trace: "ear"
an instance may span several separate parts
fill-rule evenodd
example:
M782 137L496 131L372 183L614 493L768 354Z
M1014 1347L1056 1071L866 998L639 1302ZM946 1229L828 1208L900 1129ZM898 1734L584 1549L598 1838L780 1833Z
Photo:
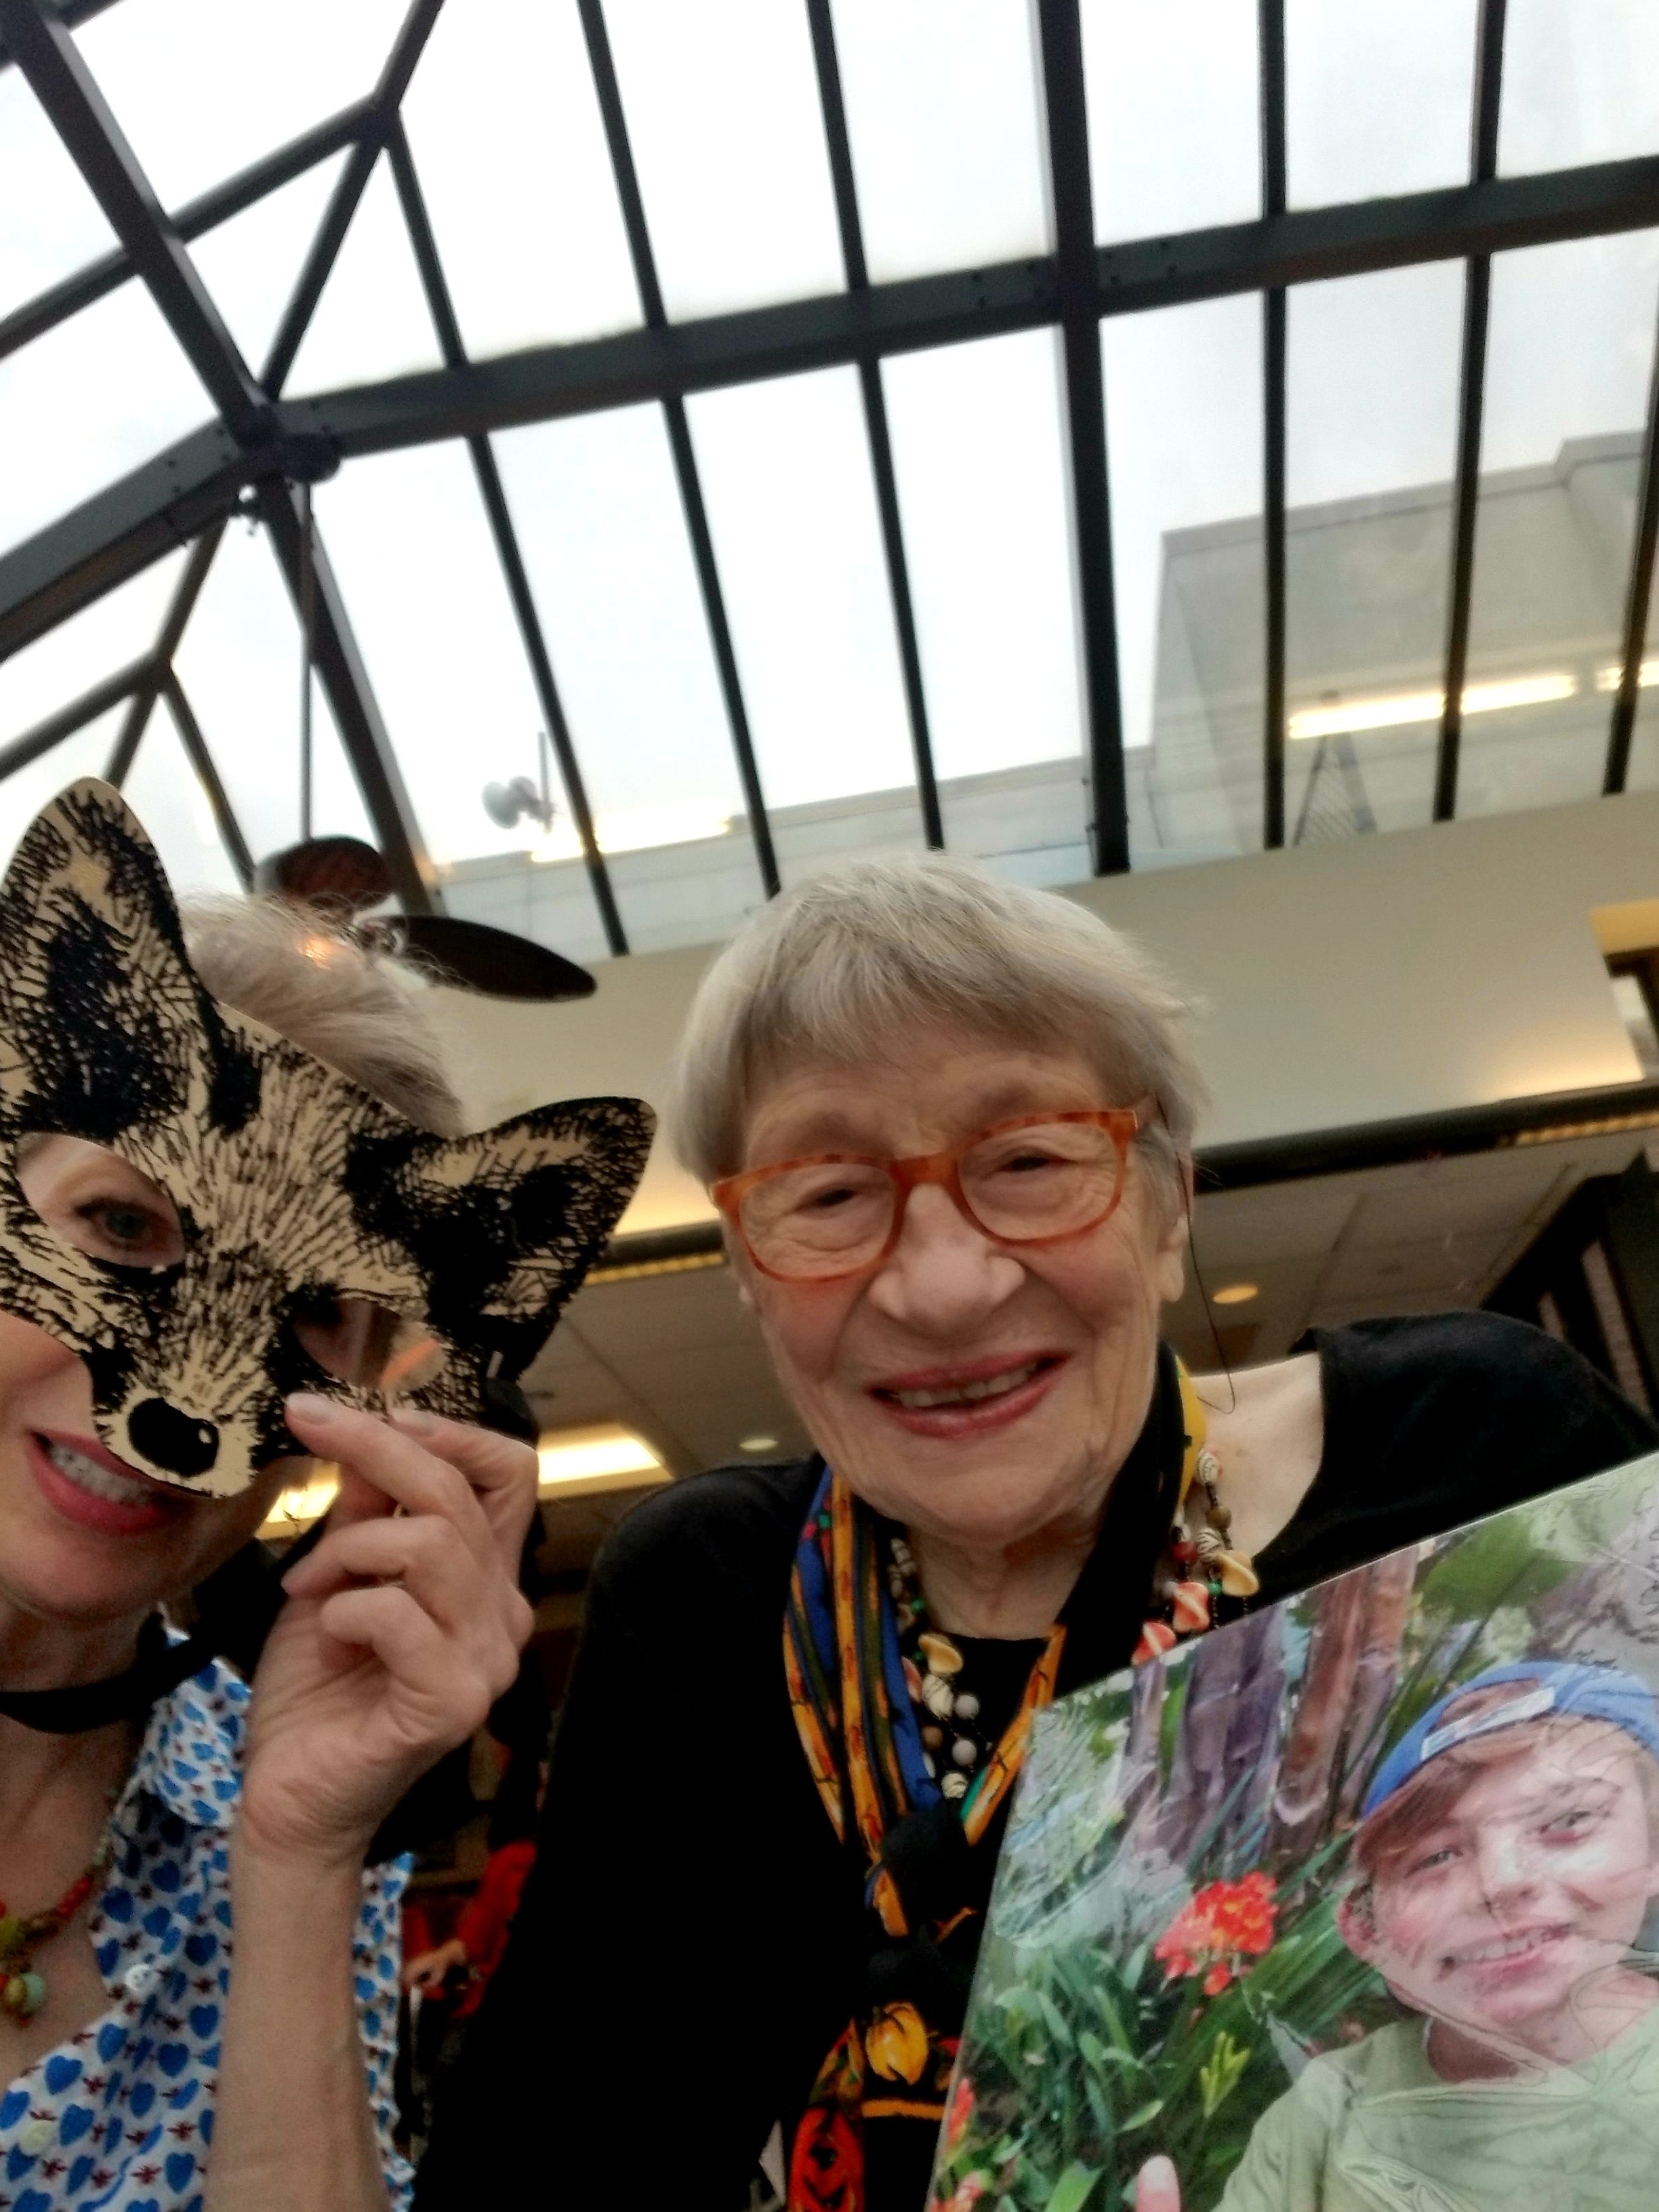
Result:
M491 1370L511 1380L528 1364L613 1230L643 1173L655 1124L650 1109L635 1099L600 1098L552 1104L474 1135L447 1140L410 1133L367 1134L354 1145L347 1176L362 1225L407 1250L428 1282L430 1320L452 1343L487 1352L499 1361Z
M157 854L140 824L112 787L90 779L71 786L40 815L24 836L0 888L0 1107L12 1134L37 1127L103 1140L134 1126L179 1110L199 1084L201 1109L222 1127L239 1127L258 1107L258 1069L244 1045L234 1036L188 963L177 908Z
M1376 1965L1377 1951L1374 1918L1368 1899L1358 1886L1346 1892L1336 1905L1335 1917L1338 1929L1345 1944L1354 1955L1368 1965Z

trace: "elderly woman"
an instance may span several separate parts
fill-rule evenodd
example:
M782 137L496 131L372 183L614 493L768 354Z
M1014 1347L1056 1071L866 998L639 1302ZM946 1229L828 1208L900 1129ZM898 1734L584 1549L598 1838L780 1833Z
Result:
M450 1279L471 1285L480 1246L526 1189L535 1217L525 1266L559 1245L556 1273L610 1227L599 1204L579 1234L560 1216L578 1146L557 1108L469 1139L420 1006L392 969L314 918L253 902L201 917L188 948L151 848L112 792L91 784L68 792L31 830L0 891L0 1120L9 1155L0 1172L0 2204L39 2212L384 2212L409 2191L390 2134L401 1866L365 1863L382 1821L437 1758L465 1741L514 1676L531 1620L515 1573L535 1495L535 1455L525 1445L410 1405L384 1418L326 1394L338 1383L405 1394L447 1376L439 1404L473 1404L465 1313L434 1317ZM291 1570L253 1688L171 1621L256 1534L284 1486L307 1480L314 1455L338 1465L341 1486L320 1544ZM428 1160L446 1204L478 1194L470 1243L435 1248L425 1324L396 1238L428 1232L438 1215L411 1194Z
M1139 951L1079 906L943 860L864 862L811 880L758 915L708 972L690 1015L674 1118L679 1145L721 1209L736 1281L817 1451L804 1462L720 1469L659 1493L629 1517L595 1566L584 1639L556 1739L538 1866L416 2191L422 2208L512 2201L736 2212L773 2137L793 2212L920 2212L1006 1805L1034 1709L1207 1623L1653 1445L1654 1431L1572 1353L1516 1323L1472 1313L1318 1331L1291 1358L1233 1378L1188 1380L1158 1332L1182 1283L1198 1085L1178 995Z

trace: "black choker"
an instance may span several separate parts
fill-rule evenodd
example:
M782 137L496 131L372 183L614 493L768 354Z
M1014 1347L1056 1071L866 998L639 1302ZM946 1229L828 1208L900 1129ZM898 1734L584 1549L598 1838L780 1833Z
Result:
M54 1735L76 1735L143 1714L191 1674L200 1671L215 1655L216 1638L200 1633L176 1645L169 1643L159 1616L152 1616L141 1632L135 1662L121 1674L92 1683L35 1691L0 1691L0 1714L37 1731Z

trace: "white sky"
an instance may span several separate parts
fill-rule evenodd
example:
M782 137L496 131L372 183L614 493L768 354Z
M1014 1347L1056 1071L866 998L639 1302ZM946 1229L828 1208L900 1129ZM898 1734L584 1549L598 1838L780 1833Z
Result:
M945 775L1073 753L1081 743L1065 450L1053 335L1046 331L888 362L884 372L936 754ZM854 375L837 370L696 398L689 410L763 781L775 803L831 799L908 781L908 737ZM601 828L626 843L643 819L705 821L741 804L659 410L641 407L507 434L495 444ZM466 341L476 355L626 329L640 314L572 0L448 0L404 111ZM836 289L842 273L802 8L766 0L609 0L606 14L670 314L708 314ZM533 770L539 714L463 448L448 446L354 462L319 493L317 509L431 847L443 859L518 847L483 814L483 782ZM1025 0L834 0L871 275L878 280L1044 251L1048 237L1039 106ZM404 0L285 0L283 38L247 0L120 0L76 35L164 201L176 204L372 87ZM1126 726L1132 744L1147 738L1161 543L1166 531L1260 511L1261 304L1250 297L1113 320L1103 325ZM1098 233L1107 240L1249 217L1256 213L1254 0L1083 0ZM1290 497L1321 501L1446 477L1454 428L1462 271L1433 266L1297 290L1290 315ZM1467 158L1474 0L1288 0L1290 198L1304 204L1456 181ZM132 286L0 366L0 549L205 419L205 399L141 289ZM1653 234L1503 257L1494 276L1487 465L1549 459L1565 439L1640 422L1659 283ZM1513 172L1659 147L1659 8L1650 0L1510 0L1501 166ZM256 850L295 833L297 641L269 550L234 526L179 663ZM376 173L290 381L301 392L432 365L438 357L387 176ZM0 313L107 248L110 236L15 70L0 76ZM322 208L337 161L197 244L197 259L240 345L258 365ZM0 670L0 741L148 644L169 580L157 570ZM362 828L362 814L320 706L319 827ZM27 811L21 779L0 796L0 844ZM173 738L163 720L139 771L156 781Z

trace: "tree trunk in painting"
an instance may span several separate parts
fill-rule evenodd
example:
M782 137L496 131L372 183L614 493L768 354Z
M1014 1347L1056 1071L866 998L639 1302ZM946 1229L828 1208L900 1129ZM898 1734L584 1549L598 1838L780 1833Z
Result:
M1152 1839L1141 1831L1156 1828L1161 1781L1160 1748L1163 1717L1169 1685L1164 1666L1148 1663L1135 1669L1128 1733L1121 1771L1121 1791L1126 1824L1125 1849L1132 1839L1138 1849Z
M1255 1778L1271 1778L1278 1747L1279 1710L1283 1681L1282 1643L1277 1615L1252 1618L1234 1633L1200 1642L1188 1662L1188 1686L1171 1774L1159 1821L1158 1841L1173 1859L1184 1863L1199 1845L1206 1864L1221 1868L1232 1844L1259 1827L1265 1784Z
M1369 1576L1363 1571L1345 1576L1328 1585L1319 1599L1302 1685L1274 1790L1266 1856L1278 1863L1291 1863L1319 1837L1329 1808L1338 1760L1346 1728L1368 1607Z
M1417 1555L1411 1551L1381 1561L1366 1571L1367 1601L1361 1630L1343 1757L1343 1775L1338 1799L1338 1819L1344 1824L1352 1821L1376 1759L1388 1707L1399 1680L1402 1640L1416 1581Z

